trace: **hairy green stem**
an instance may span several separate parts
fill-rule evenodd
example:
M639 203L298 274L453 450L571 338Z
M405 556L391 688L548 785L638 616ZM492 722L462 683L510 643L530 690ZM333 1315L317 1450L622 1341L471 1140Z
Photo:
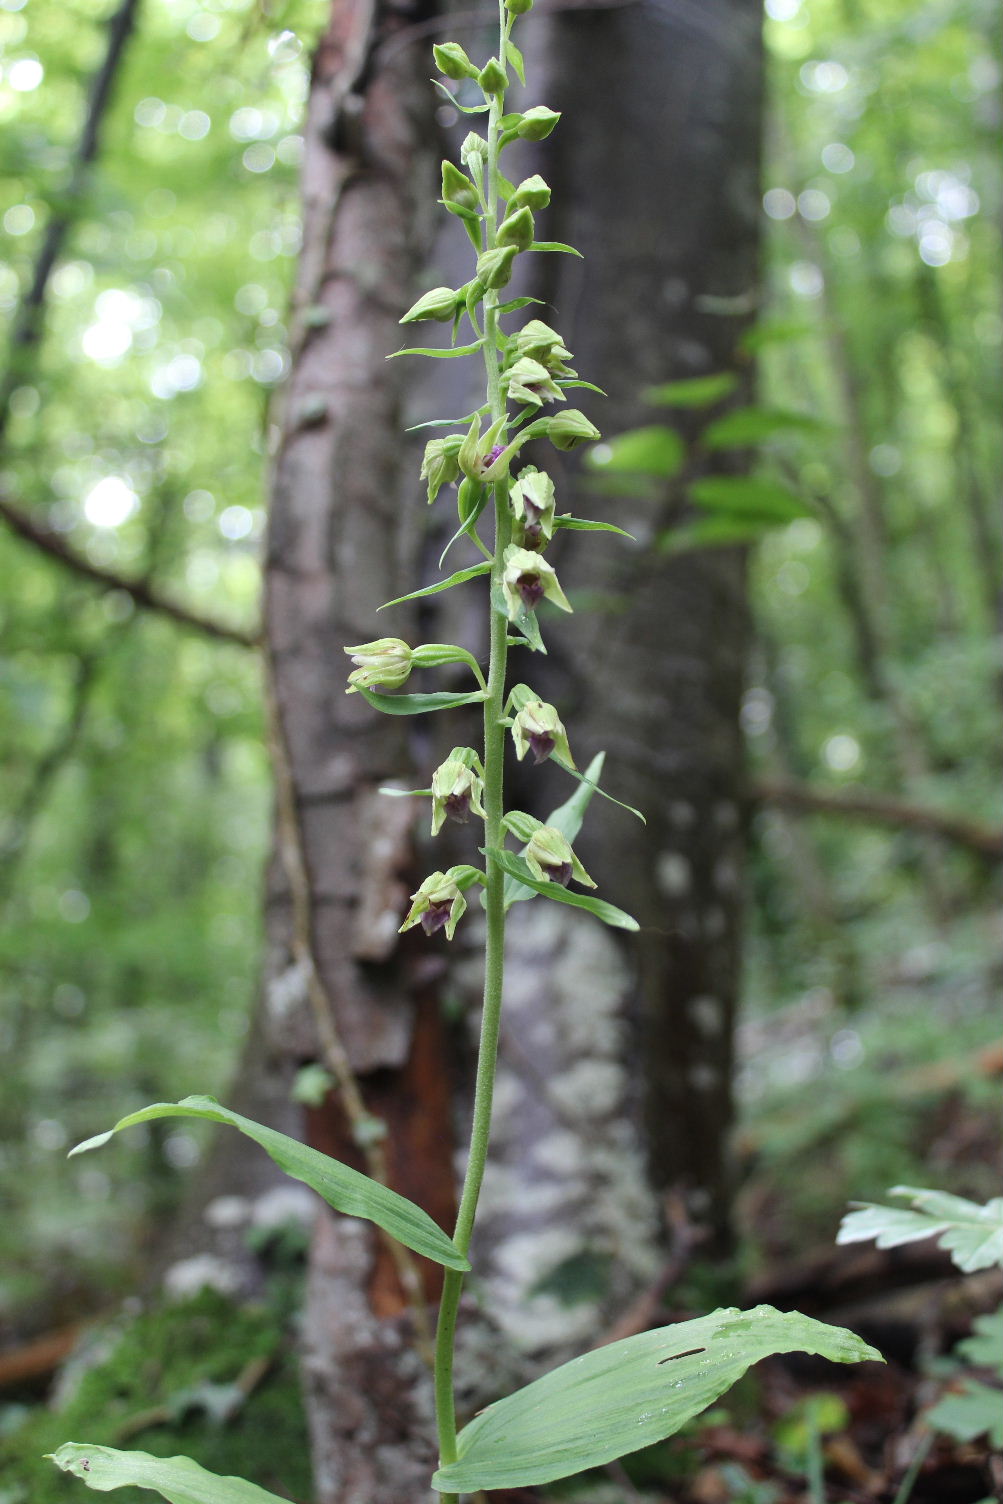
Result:
M484 992L469 1153L453 1242L464 1255L468 1254L488 1152L503 989L505 923L504 873L492 858L486 859L486 933ZM486 846L495 850L503 844L505 729L503 725L508 628L507 619L493 605L500 594L505 550L512 536L506 481L494 485L495 521L488 685L484 708L484 798ZM457 1459L457 1436L453 1372L456 1327L464 1275L446 1269L437 1327L434 1384L440 1459L444 1465ZM491 422L506 415L506 403L501 389L498 345L498 290L487 290L484 299L484 357ZM503 111L502 98L494 97L488 119L487 198L485 220L485 250L495 247L499 188L500 122ZM503 63L510 22L500 0L500 57ZM442 1504L455 1504L455 1495L441 1495Z

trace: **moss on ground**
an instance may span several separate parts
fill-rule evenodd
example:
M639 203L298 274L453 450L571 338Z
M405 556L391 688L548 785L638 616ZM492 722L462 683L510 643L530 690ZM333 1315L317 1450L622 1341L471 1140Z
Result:
M295 1354L286 1313L276 1305L239 1305L209 1289L180 1303L159 1304L93 1334L88 1345L99 1355L90 1366L81 1358L78 1378L70 1367L65 1397L55 1406L37 1407L5 1437L0 1462L0 1504L65 1504L88 1497L80 1484L62 1474L43 1456L67 1440L137 1449L163 1456L185 1453L212 1471L243 1476L278 1494L303 1501L311 1496L308 1444ZM117 1504L150 1504L149 1492L125 1488L115 1494ZM245 1398L234 1385L256 1379Z

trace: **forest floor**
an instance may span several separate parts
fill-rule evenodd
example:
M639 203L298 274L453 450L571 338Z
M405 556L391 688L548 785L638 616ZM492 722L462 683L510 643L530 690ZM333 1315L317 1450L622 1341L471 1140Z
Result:
M961 1276L931 1241L880 1252L870 1244L835 1248L834 1231L849 1200L880 1199L897 1180L941 1186L982 1201L997 1193L999 1149L997 1102L1003 1057L981 1009L960 1010L952 1025L956 1053L917 1038L915 991L884 1004L881 1018L848 1018L817 997L747 1026L741 1043L744 1125L738 1142L744 1183L737 1203L743 1252L724 1276L700 1263L698 1239L688 1262L650 1313L653 1324L691 1316L713 1304L766 1302L848 1326L881 1350L888 1362L845 1367L794 1355L761 1363L719 1403L671 1439L604 1470L551 1488L546 1496L576 1504L984 1504L1003 1500L1003 1303L1003 1272ZM208 1290L166 1318L153 1308L97 1325L61 1325L0 1351L0 1504L54 1504L66 1498L65 1481L41 1456L67 1438L193 1455L215 1471L240 1473L301 1504L310 1498L294 1336L299 1277L296 1257L287 1260L259 1307L239 1310ZM500 1504L528 1504L542 1496L516 1492ZM127 1490L121 1504L145 1504L147 1495Z

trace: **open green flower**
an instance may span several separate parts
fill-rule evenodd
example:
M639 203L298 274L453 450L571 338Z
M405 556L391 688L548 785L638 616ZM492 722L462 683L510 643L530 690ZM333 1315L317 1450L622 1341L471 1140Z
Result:
M510 489L509 498L511 509L518 524L516 538L517 544L529 550L541 549L554 535L555 497L553 480L544 472L528 469L522 471Z
M426 878L412 897L411 907L400 929L401 933L420 923L425 934L431 935L444 928L448 941L454 937L456 925L468 906L464 896L450 872L436 871Z
M561 832L552 826L542 825L533 834L521 854L535 877L542 881L554 881L567 888L572 878L583 886L591 888L597 887L576 856L570 844Z
M553 706L539 700L527 702L514 718L511 730L517 757L521 761L528 751L532 752L535 764L543 763L554 751L573 767L575 766L571 753L565 728Z
M566 348L560 335L541 320L534 319L527 322L515 336L515 347L519 357L529 357L543 364L551 374L565 376L576 374L564 363L572 359L571 352Z
M369 643L343 648L357 666L349 675L347 693L353 693L362 688L375 689L394 689L400 687L409 677L412 666L412 650L403 640L395 638L382 638Z
M561 609L571 613L573 609L562 591L554 568L537 554L514 545L510 545L505 549L502 585L509 620L517 620L523 608L534 609L545 596Z
M523 357L503 376L503 383L511 400L540 406L547 401L566 401L564 393L552 378L546 367L538 361L530 357Z
M484 820L486 816L481 802L484 788L483 779L477 769L481 765L471 748L458 749L435 770L432 779L433 812L431 832L433 836L438 834L447 818L464 824L472 812Z

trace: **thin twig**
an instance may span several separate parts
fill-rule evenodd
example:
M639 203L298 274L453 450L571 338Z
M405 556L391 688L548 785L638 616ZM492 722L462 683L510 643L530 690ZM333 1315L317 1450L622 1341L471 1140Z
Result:
M894 827L914 829L961 845L990 860L997 861L1003 858L1003 832L981 825L962 817L880 793L864 790L822 790L794 780L760 779L754 784L752 792L755 800L803 812L855 817Z
M131 578L106 567L96 565L68 544L61 534L38 520L7 497L0 493L0 515L14 533L71 571L106 590L117 590L128 594L140 609L163 615L180 625L211 637L247 648L259 645L259 635L227 624L201 614L164 595L145 578Z

